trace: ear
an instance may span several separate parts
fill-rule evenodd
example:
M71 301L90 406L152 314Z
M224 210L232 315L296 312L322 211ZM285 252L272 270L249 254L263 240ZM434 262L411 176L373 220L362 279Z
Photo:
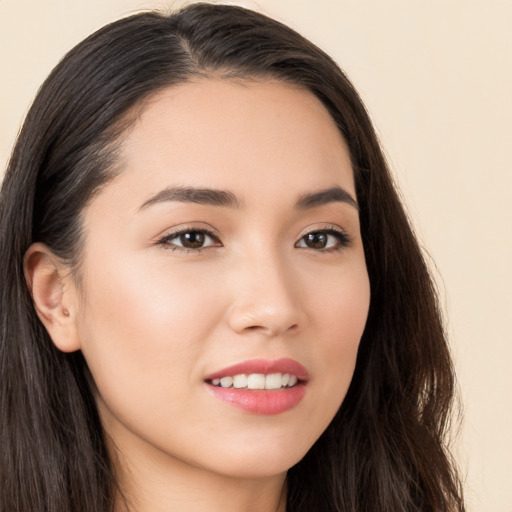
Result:
M70 268L59 260L47 246L41 243L35 243L27 250L24 260L25 277L30 290L37 315L45 327L56 347L64 352L72 352L80 349L81 345L76 325L78 297L76 287L70 272Z

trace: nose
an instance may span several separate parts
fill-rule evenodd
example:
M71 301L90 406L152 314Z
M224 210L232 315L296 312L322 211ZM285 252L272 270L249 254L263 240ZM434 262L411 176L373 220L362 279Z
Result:
M302 304L298 281L291 267L280 261L277 256L256 259L252 258L242 264L233 274L233 281L234 299L229 310L228 320L231 328L238 334L256 332L268 337L272 337L297 332L303 328L306 322L306 316Z

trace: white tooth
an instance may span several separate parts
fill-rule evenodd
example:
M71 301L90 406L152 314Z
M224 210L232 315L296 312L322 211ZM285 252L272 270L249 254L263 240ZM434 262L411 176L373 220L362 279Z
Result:
M221 379L217 378L212 380L212 384L216 386L219 386L220 382L220 380Z
M233 387L236 388L243 388L247 387L247 384L248 380L247 375L243 374L239 374L241 375L237 375L233 376Z
M265 375L261 374L250 374L248 377L247 381L247 385L248 389L265 389Z
M290 377L290 374L283 374L282 377L281 384L284 388L285 387L288 385Z
M233 378L230 376L225 376L227 377L223 377L220 379L220 383L221 387L226 388L228 388L232 386L233 382Z
M266 376L265 381L265 389L281 389L282 377L280 373L275 373L277 374L270 374Z
M297 378L295 375L290 375L290 380L289 378L288 386L290 387L294 386L297 382L298 379Z

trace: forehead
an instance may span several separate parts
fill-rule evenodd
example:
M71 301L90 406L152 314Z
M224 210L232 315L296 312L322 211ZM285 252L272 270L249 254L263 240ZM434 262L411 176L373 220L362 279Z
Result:
M144 199L168 186L200 186L232 190L242 199L284 197L288 194L293 197L317 189L339 185L355 196L351 163L345 142L326 108L311 92L293 85L272 81L259 82L255 81L237 82L226 80L208 80L204 79L167 88L157 94L148 101L137 120L122 141L120 149L120 174L109 187L121 187L128 203L133 199L139 206Z

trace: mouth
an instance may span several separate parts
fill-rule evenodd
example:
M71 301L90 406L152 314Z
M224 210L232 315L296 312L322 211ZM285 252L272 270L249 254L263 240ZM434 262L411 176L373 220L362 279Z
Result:
M291 359L268 360L260 359L253 359L218 371L208 376L204 381L211 394L229 405L250 413L263 415L278 414L289 410L298 405L306 393L309 376L307 371L302 365Z

